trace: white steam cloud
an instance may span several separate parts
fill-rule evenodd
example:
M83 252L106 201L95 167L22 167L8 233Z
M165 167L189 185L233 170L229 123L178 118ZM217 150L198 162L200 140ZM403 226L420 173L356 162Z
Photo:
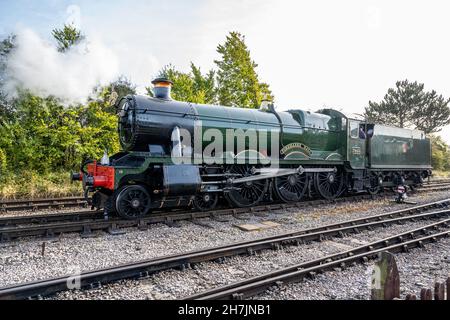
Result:
M25 88L37 95L43 97L52 95L61 99L64 104L84 103L93 93L97 86L107 85L119 77L119 59L112 51L94 39L83 41L64 53L59 52L54 44L50 44L29 28L17 31L16 47L9 57L6 69L6 79L3 90L12 97L17 96L17 88Z

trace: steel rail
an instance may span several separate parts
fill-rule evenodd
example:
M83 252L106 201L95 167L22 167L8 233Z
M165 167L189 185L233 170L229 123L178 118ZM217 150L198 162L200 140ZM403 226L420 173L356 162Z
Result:
M450 184L446 186L443 186L437 187L433 186L428 188L424 188L416 189L412 192L417 193L434 192L450 190Z
M427 184L424 184L419 187L421 189L425 189L435 187L445 186L449 186L450 185L450 181L448 182L443 182Z
M105 283L128 278L142 278L159 271L174 268L184 268L193 263L205 262L243 254L252 254L257 251L272 249L277 249L284 245L299 245L305 242L318 241L335 236L342 236L347 233L355 233L376 227L420 219L441 218L450 216L450 209L426 213L421 213L422 206L415 211L411 211L411 216L401 216L401 212L397 211L375 216L359 219L355 219L336 224L281 234L264 238L241 242L174 255L151 259L98 270L84 272L77 276L81 288L91 288ZM55 278L14 285L0 289L0 299L19 299L47 295L68 289L68 283L73 280L75 276L65 276ZM440 222L433 225L438 225L445 222Z
M88 205L87 201L81 197L74 197L70 198L59 198L41 199L9 200L0 202L0 212L19 211L30 210L35 211L45 209L55 208L59 208L80 207L80 206L87 207Z
M45 203L49 203L57 201L59 202L70 201L85 200L85 198L80 196L81 197L64 197L44 198L24 199L22 199L0 200L0 206L4 205L15 204L21 204L36 203L40 203L44 202Z
M268 273L202 292L183 298L184 300L243 299L251 297L264 292L269 288L273 286L280 286L288 283L297 282L307 277L313 277L317 274L337 267L344 268L350 263L365 262L376 257L380 252L387 251L393 253L402 252L406 252L410 249L417 247L423 247L426 243L435 242L441 238L450 236L450 230L434 233L432 233L442 227L449 227L450 219L405 232L342 252L313 260L301 263ZM418 237L420 233L425 233L428 235Z
M0 217L0 228L9 226L13 226L31 224L43 224L52 222L71 221L78 221L99 218L103 217L103 211L98 211L87 210L83 211L71 212L66 213L52 214L43 214L35 215L37 214L22 216L16 216Z

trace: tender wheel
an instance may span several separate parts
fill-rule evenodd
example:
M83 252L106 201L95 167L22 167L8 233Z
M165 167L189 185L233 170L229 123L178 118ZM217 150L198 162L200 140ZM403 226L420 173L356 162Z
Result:
M299 175L294 173L293 175L277 177L274 180L273 188L275 193L280 200L284 202L296 202L301 200L305 194L308 186L308 176L305 174Z
M236 188L224 194L231 206L242 207L250 207L256 205L261 202L265 195L267 191L269 183L270 182L266 179L262 180L259 180L236 184L232 186ZM230 168L230 173L238 174L242 177L247 177L253 175L251 171L252 167L245 165L235 165Z
M115 203L116 209L119 215L120 216L126 219L136 219L141 217L147 214L150 209L150 205L151 203L149 194L146 189L142 186L138 185L130 185L124 187L118 193Z
M219 198L219 197L218 193L201 193L203 194L196 195L194 199L193 204L194 208L200 211L204 211L213 210L216 206L218 202Z
M323 172L315 173L315 188L320 195L324 198L329 200L334 199L340 195L343 191L344 179L344 175L342 171L338 170L337 172Z
M371 176L370 177L370 186L367 190L368 193L372 195L374 195L378 194L381 190L381 186L383 182L383 180L382 178L377 176L378 175L373 175Z

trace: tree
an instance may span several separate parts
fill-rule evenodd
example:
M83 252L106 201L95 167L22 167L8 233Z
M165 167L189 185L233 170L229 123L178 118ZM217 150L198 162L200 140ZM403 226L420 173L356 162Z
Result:
M130 94L136 94L136 85L132 83L129 79L122 75L116 81L112 82L108 88L110 91L114 91L117 93L118 97L122 97L127 95Z
M53 37L56 39L57 43L58 51L65 52L74 45L78 44L80 42L85 38L82 34L80 30L79 30L74 26L65 24L62 29L53 29L52 32Z
M417 129L422 130L427 134L431 133L435 133L441 131L442 127L450 123L450 109L449 107L450 99L445 99L442 95L438 95L434 90L426 93L423 106L421 108L417 108L413 110L412 119L411 121Z
M232 105L249 108L258 108L263 100L273 101L273 96L267 84L260 83L256 72L257 64L251 59L249 51L245 43L245 37L237 32L232 32L227 36L225 44L217 46L217 52L221 55L221 59L214 61L218 68L217 74L218 96L219 103L223 105Z
M405 80L396 82L396 88L391 88L380 103L369 101L369 106L365 108L365 115L370 121L400 127L413 127L422 130L427 134L440 131L442 127L450 123L450 109L448 105L450 101L445 99L442 95L437 95L436 91L426 92L424 89L424 84Z
M403 81L398 81L396 84L396 88L390 88L384 98L380 103L369 101L369 107L365 107L365 116L371 121L404 128L411 125L413 110L418 108L422 108L424 104L424 100L425 92L423 91L424 85L416 82L411 83L407 80Z
M210 71L204 75L201 72L200 68L191 63L191 69L189 73L185 73L177 70L174 66L170 64L166 66L158 73L158 77L163 77L173 81L173 88L171 94L173 99L181 101L188 101L194 103L201 103L212 104L216 102L215 75L214 71ZM148 86L147 91L148 95L153 96L152 90Z
M3 90L3 86L6 79L6 69L8 58L13 49L14 49L15 45L16 35L11 35L3 39L0 43L0 118L12 118L14 110L14 106L12 102L8 98L7 94Z
M136 85L132 83L129 79L122 75L117 80L113 82L108 86L101 88L101 92L100 96L101 96L103 100L103 104L109 106L107 110L111 113L115 114L116 112L115 108L113 108L114 104L120 99L125 96L131 94L133 95L136 94Z
M215 73L212 69L205 75L202 74L200 68L191 63L191 70L193 78L193 88L194 92L199 92L198 96L202 97L203 103L213 104L217 102L217 93L215 83Z

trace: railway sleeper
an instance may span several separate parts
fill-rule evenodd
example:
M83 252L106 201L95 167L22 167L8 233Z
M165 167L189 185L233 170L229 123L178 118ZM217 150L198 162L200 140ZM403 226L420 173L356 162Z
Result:
M141 279L146 279L150 277L150 275L149 271L143 271L141 272L140 272L138 277L136 278Z
M215 215L214 213L209 216L214 220L218 222L223 222L223 223L231 221L230 220L229 218L225 218L224 216L216 214Z
M274 250L280 250L282 249L282 245L281 244L276 242L275 244L275 242L271 244L271 248Z
M226 261L227 260L226 257L218 257L218 258L214 260L214 262L220 264L224 264Z
M43 240L51 240L56 239L56 235L55 234L52 230L48 229L50 230L46 230L45 234L43 238L45 239Z
M94 234L89 226L83 226L83 229L81 233L81 237L84 238L90 238L94 237Z
M232 295L232 299L235 300L242 300L244 299L244 295L241 293L233 293Z
M212 229L215 227L213 226L212 225L197 218L193 218L189 221L192 223L199 226L207 228Z
M107 232L112 235L122 235L126 233L126 232L121 229L120 230L117 226L117 224L113 223L108 227Z
M148 230L149 227L145 221L146 220L140 219L138 222L138 227L137 225L138 230L143 231Z
M179 268L180 271L185 271L187 269L191 269L191 264L189 263L184 263L180 265Z
M165 221L164 222L168 227L175 228L180 228L181 226L182 225L178 222L169 217L166 217Z
M11 237L7 234L1 233L0 236L0 242L7 242L11 241Z
M88 284L89 289L98 289L102 287L102 285L100 281L94 281L96 282L92 282Z

